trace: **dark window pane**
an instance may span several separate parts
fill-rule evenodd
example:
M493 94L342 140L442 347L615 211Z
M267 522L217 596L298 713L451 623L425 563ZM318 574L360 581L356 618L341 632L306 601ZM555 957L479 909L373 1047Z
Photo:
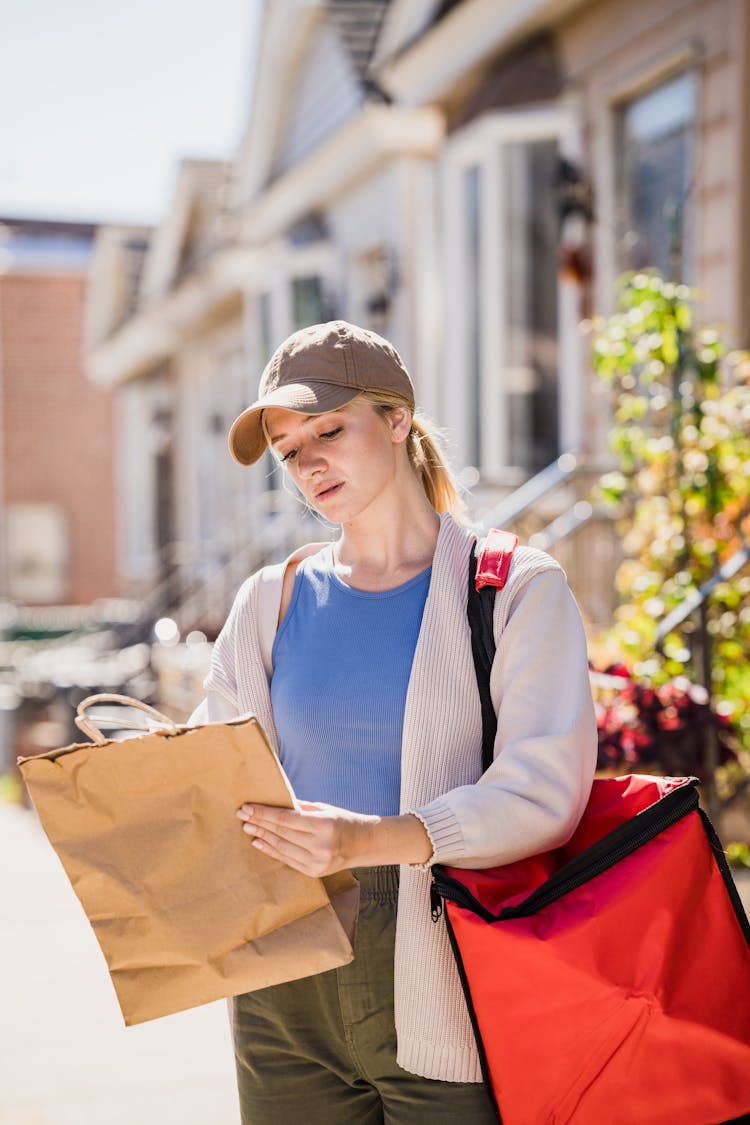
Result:
M303 278L295 278L292 283L292 301L293 327L295 331L308 326L319 323L324 320L323 311L323 294L321 280L317 275Z
M618 192L618 265L621 270L630 269L657 268L675 280L689 280L691 273L690 203L689 192L692 174L697 85L694 73L688 72L627 103L618 113L617 134L619 161Z
M471 166L463 173L466 263L465 275L467 284L466 301L467 318L466 325L466 352L468 363L469 425L470 456L478 467L482 462L481 423L481 342L480 275L480 170L478 166Z
M261 363L265 366L274 350L271 323L271 297L269 293L262 293L259 299L258 311L259 319ZM263 455L263 466L266 489L274 492L282 487L282 471L276 459L269 449Z
M504 148L503 175L505 205L502 232L505 303L505 338L503 379L508 464L533 473L546 466L559 455L558 434L558 279L557 256L557 201L558 145L554 139L535 142L509 144Z

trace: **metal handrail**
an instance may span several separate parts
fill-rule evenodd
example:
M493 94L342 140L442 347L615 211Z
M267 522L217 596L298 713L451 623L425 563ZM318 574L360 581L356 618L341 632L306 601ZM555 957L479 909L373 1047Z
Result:
M228 594L232 596L237 586L250 574L279 554L293 549L300 539L299 531L308 525L300 519L305 514L298 509L279 513L277 519L265 521L254 540L208 577L194 584L194 589L181 597L179 605L174 607L175 614L182 623L189 622L191 613L195 618L202 612L206 615L216 608L223 617L229 607L224 603Z
M655 649L661 653L665 637L681 624L693 613L704 605L713 591L719 584L732 578L750 561L750 541L740 548L699 587L688 595L682 603L664 617L657 630L655 642Z
M707 609L708 598L717 586L737 574L750 560L750 542L746 542L703 583L688 595L683 602L663 618L657 630L654 645L655 651L663 654L664 643L668 634L693 614L699 613L699 626L694 636L698 646L693 649L694 667L708 695L709 706L712 706L712 671ZM711 780L706 788L705 801L708 814L713 820L750 785L750 774L746 775L729 798L719 799L714 777L721 760L717 727L712 723L707 726L706 738L705 766Z
M592 505L587 500L582 500L573 505L571 509L558 517L540 531L533 534L528 540L529 545L547 551L580 529L592 520L594 513Z
M549 465L521 485L483 517L482 528L486 530L492 527L503 527L511 525L524 513L557 487L575 475L578 470L578 460L572 452L565 452Z

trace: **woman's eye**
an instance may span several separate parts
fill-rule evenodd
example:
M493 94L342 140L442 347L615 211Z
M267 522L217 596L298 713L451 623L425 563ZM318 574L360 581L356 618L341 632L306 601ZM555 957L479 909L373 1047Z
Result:
M320 433L317 438L324 440L330 440L336 437L342 431L343 427L339 426L331 430ZM283 455L279 454L280 463L284 464L295 460L298 454L298 448L293 448Z

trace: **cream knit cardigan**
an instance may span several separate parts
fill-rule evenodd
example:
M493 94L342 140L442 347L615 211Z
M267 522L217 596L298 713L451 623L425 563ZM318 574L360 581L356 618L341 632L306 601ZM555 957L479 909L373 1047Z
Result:
M588 799L596 757L596 729L587 671L586 644L579 613L558 563L542 552L523 547L516 548L506 587L495 596L494 625L497 649L491 675L491 694L499 718L494 763L481 778L481 717L466 611L468 560L476 537L443 514L406 700L402 747L401 810L414 812L423 821L435 851L428 865L401 867L395 953L395 1016L400 1067L431 1079L480 1083L482 1076L473 1032L444 923L431 920L429 864L439 862L461 867L493 866L560 845L571 836ZM205 683L207 697L191 721L222 721L245 712L255 714L275 747L279 748L270 699L271 654L286 563L262 569L243 584L214 648L212 667Z

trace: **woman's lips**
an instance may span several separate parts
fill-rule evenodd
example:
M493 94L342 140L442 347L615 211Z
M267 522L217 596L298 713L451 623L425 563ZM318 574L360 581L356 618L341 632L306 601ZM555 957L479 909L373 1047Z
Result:
M315 500L317 501L330 499L343 487L343 482L337 482L332 484L321 487L315 494Z

